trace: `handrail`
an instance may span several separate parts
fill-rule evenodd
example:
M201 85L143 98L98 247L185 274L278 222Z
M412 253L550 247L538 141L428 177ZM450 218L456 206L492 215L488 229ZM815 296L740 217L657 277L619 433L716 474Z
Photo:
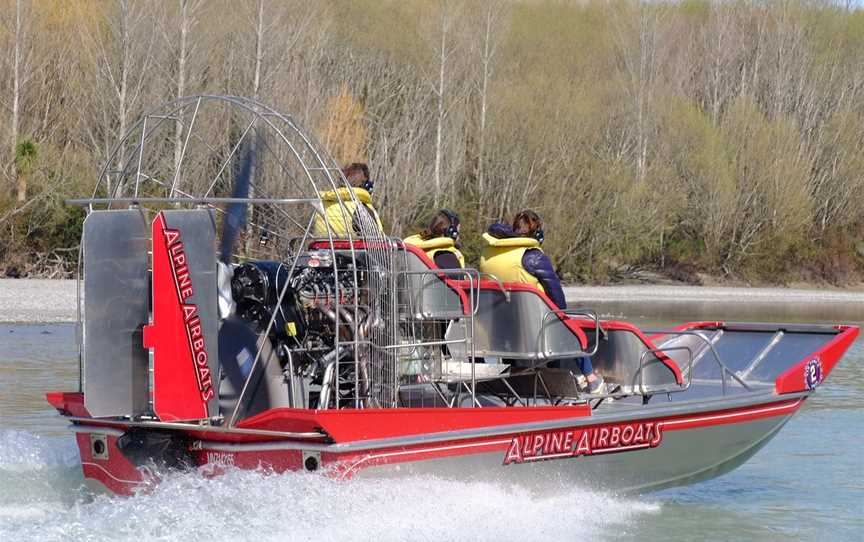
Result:
M680 347L657 348L644 351L640 356L639 367L633 378L634 386L637 376L639 377L639 385L640 395L646 396L646 390L644 382L644 363L646 358L649 354L653 354L656 360L662 364L657 353L662 354L673 351L686 351L688 354L688 380L685 386L677 385L677 388L662 388L651 391L650 395L661 393L676 393L688 390L692 384L692 375L693 353L691 348L687 346L678 346Z
M491 273L487 273L484 271L477 271L477 289L480 290L480 281L481 277L488 277L490 280L498 285L498 287L504 295L504 299L510 304L510 291L504 286L504 282L495 275ZM478 290L477 295L477 303L480 304L480 293Z
M542 359L556 359L574 357L590 357L596 354L599 348L600 335L601 327L599 317L596 312L588 309L553 309L545 312L541 322L540 339L541 339L540 350ZM547 325L550 315L572 317L579 316L583 317L587 316L594 324L595 339L593 349L589 352L582 350L552 354L552 352L547 350Z
M723 395L726 395L726 375L727 373L747 391L753 391L751 387L724 363L710 340L700 333L688 330L643 330L645 333L655 335L678 335L693 336L704 342L710 350L721 369L721 388Z
M503 281L495 275L491 273L483 272L478 272L478 291L479 289L479 283L480 277L485 276L494 282L496 282L498 286L504 295L505 299L508 303L512 300L511 299L510 291L505 288ZM479 291L478 293L478 305L479 303Z

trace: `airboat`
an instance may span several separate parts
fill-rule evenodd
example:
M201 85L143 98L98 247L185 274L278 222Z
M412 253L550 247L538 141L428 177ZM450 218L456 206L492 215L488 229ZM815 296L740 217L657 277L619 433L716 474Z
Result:
M429 473L444 477L574 485L638 492L701 481L735 469L766 444L822 383L860 332L856 326L711 322L692 322L664 330L642 330L627 322L601 319L589 308L557 309L541 291L466 269L439 269L422 251L386 234L365 214L337 164L293 118L252 100L226 96L188 96L144 115L119 144L90 197L68 202L86 208L79 261L78 390L47 393L47 400L67 421L77 441L84 477L124 496L153 486L171 469L199 469L215 476L231 468L316 472L339 479ZM587 355L611 387L602 395L586 395L575 374L551 363ZM324 204L337 205L350 229L339 235Z

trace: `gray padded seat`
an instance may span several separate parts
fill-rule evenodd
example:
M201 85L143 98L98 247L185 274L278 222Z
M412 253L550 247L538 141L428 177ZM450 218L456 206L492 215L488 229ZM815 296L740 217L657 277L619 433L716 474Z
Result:
M582 351L578 336L555 315L548 316L552 310L538 292L523 290L509 291L509 302L505 293L498 289L485 288L480 290L475 325L474 340L476 356L548 361L554 359L573 357Z
M456 290L448 285L442 277L434 273L402 275L399 286L400 304L404 316L416 319L457 319L464 316L463 299ZM428 271L435 268L430 266L416 254L407 248L404 252L404 260L400 256L399 261L404 262L409 272ZM462 277L453 277L457 279Z

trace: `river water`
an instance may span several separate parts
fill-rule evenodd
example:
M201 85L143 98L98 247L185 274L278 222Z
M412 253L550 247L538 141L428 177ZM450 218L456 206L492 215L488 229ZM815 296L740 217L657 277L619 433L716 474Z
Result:
M692 486L637 496L623 496L555 486L539 493L493 480L483 483L463 483L426 477L340 482L309 474L270 475L259 472L233 471L215 479L206 479L197 473L172 475L151 493L121 499L84 487L76 448L66 425L44 401L44 391L77 389L77 367L72 324L30 325L0 324L0 527L0 540L256 540L656 540L864 540L864 344L860 339L817 392L771 443L736 471Z

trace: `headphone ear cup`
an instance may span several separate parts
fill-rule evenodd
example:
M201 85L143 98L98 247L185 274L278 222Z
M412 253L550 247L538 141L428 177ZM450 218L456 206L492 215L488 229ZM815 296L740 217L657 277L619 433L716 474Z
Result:
M458 238L458 227L459 221L457 215L448 209L441 209L439 212L444 214L449 220L449 225L447 229L445 234L449 237L455 240Z
M374 183L370 180L368 179L363 183L362 188L368 192L372 192L374 188Z
M534 236L537 241L542 244L545 238L544 232L542 228L540 228L535 232Z

